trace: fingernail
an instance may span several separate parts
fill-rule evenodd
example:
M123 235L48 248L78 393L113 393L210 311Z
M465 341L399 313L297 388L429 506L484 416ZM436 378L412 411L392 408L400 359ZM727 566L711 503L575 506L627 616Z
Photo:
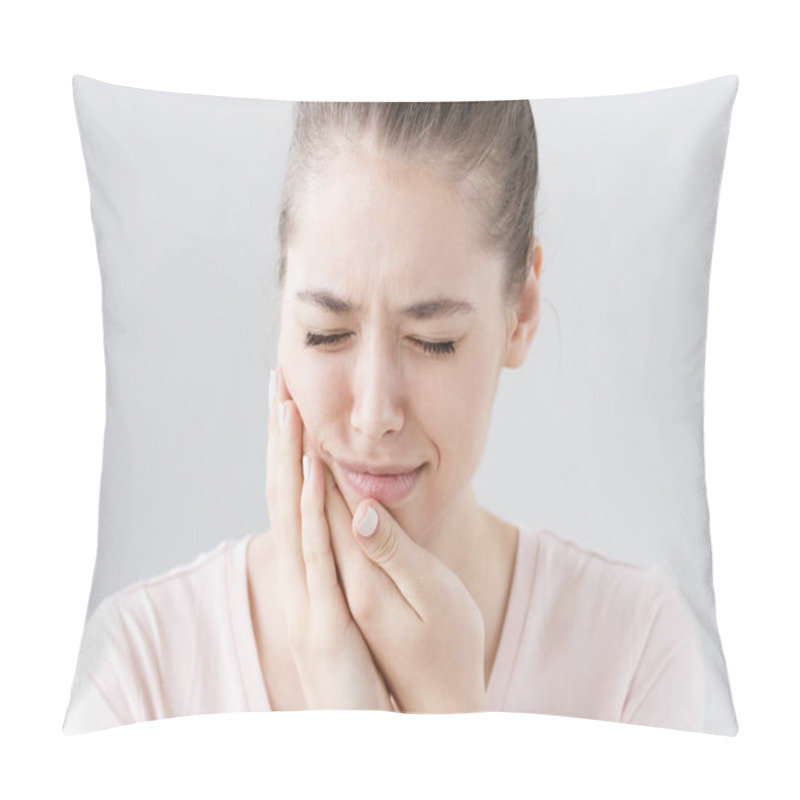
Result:
M270 369L269 382L269 400L270 406L274 400L276 392L276 373L274 368Z
M291 401L284 401L280 407L280 424L281 428L285 428L286 424L287 415L288 409L288 403Z
M302 465L304 480L308 478L309 466L309 460L307 455L303 455L302 460Z
M362 536L369 537L374 534L378 523L378 514L372 506L368 506L366 513L362 516L361 520L357 523L357 529Z

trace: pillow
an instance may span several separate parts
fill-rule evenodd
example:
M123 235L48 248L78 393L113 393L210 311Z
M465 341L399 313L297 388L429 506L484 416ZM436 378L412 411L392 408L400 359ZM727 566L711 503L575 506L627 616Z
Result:
M737 78L731 75L687 86L624 96L446 104L352 104L315 104L179 94L116 86L76 74L73 87L102 283L107 402L96 565L64 732L82 733L145 720L214 712L326 708L427 712L497 710L561 715L729 735L738 731L716 619L703 453L703 387L709 276L720 185ZM443 293L473 308L467 313L434 314ZM378 529L368 538L357 533L370 520Z

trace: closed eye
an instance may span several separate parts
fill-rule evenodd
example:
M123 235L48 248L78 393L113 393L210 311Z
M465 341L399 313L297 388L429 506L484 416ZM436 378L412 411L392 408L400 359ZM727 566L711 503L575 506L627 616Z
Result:
M455 341L434 342L412 338L410 340L425 352L433 355L440 356L451 355L455 353ZM352 335L348 333L328 334L320 334L307 331L305 343L305 347L322 347L334 344Z

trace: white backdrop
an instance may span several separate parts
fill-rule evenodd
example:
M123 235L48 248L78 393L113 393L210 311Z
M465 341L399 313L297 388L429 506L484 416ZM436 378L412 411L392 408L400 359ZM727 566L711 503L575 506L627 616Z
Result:
M4 752L0 795L49 797L69 791L88 797L189 794L195 796L298 796L335 787L350 795L572 796L589 789L629 797L788 796L800 788L790 765L796 756L798 587L794 574L800 529L793 501L798 480L798 326L795 300L800 283L794 237L797 215L796 80L799 70L787 3L768 0L746 13L724 2L675 0L668 4L554 2L547 6L498 1L472 15L456 3L396 5L283 3L104 2L31 3L0 16L0 55L3 107L0 195L2 209L0 319L4 380L0 455L4 488L0 522L7 541L0 585L0 619L4 636L0 698L10 741ZM706 389L706 463L718 618L740 730L735 738L524 714L424 717L316 712L175 719L68 739L60 732L81 633L95 554L105 399L100 283L71 89L75 72L123 85L243 97L341 99L341 86L351 86L356 99L457 99L585 96L647 91L734 73L740 77L723 177L711 276Z

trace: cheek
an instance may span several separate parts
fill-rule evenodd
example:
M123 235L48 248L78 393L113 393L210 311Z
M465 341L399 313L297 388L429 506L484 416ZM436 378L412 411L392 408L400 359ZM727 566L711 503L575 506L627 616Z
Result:
M456 458L456 467L459 471L470 470L474 468L488 423L483 394L477 394L481 387L475 387L475 391L471 394L465 394L460 396L470 398L470 403L450 403L446 420L447 437L450 444L451 458Z
M490 420L492 398L491 387L486 380L487 375L471 368L456 376L452 374L447 382L437 381L426 394L429 400L425 408L420 408L420 420L439 450L443 462L442 466L449 472L467 473L475 467Z
M484 448L490 424L497 377L494 371L494 362L485 354L481 354L487 356L483 362L478 357L470 362L471 367L460 374L459 382L449 383L446 393L439 390L441 409L441 429L448 444L450 469L470 477L477 468Z
M284 371L287 388L299 411L304 424L306 440L319 452L320 441L336 419L341 416L342 397L344 393L343 374L331 361L319 358L317 354L301 345L279 347L279 361Z

